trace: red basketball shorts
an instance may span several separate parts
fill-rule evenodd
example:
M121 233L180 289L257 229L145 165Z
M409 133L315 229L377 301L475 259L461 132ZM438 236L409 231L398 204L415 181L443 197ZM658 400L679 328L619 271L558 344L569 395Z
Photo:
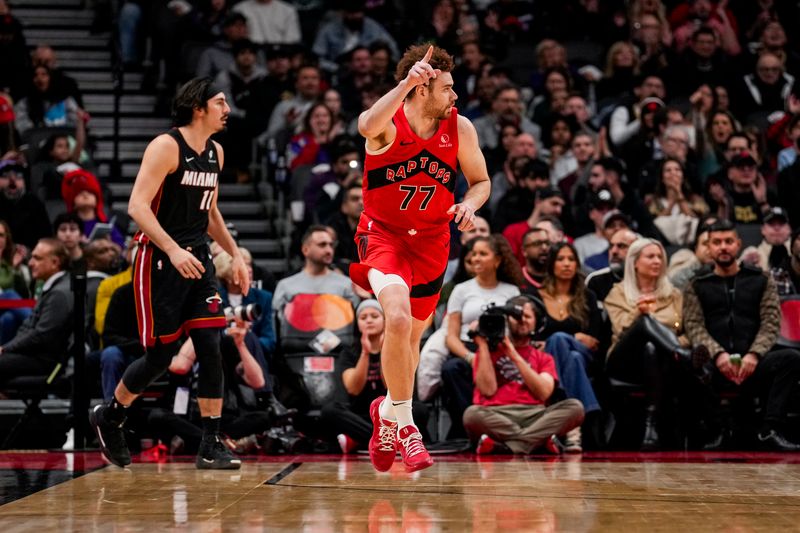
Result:
M425 320L435 311L448 261L450 239L449 226L428 230L415 231L411 234L393 231L362 214L355 236L360 262L350 265L350 276L355 283L366 290L370 290L368 271L373 268L385 274L395 274L401 277L410 289L411 314L416 319Z

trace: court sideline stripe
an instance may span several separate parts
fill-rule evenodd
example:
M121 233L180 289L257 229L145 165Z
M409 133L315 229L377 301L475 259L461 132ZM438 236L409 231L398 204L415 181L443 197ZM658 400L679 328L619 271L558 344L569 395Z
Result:
M301 462L295 462L287 466L263 484L268 485L275 485L285 478L297 469L304 463Z

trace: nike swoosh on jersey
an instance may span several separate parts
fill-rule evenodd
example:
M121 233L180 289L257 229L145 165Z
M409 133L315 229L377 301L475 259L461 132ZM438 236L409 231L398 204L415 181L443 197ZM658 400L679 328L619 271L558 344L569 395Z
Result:
M195 157L187 157L189 158L185 158L185 162L187 163L191 162L194 158Z

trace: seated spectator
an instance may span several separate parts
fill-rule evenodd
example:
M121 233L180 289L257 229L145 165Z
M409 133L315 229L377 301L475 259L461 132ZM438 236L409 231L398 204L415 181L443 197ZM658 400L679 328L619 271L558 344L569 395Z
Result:
M244 15L247 20L249 38L256 44L270 44L274 43L291 44L300 43L301 39L300 25L296 7L290 3L279 0L245 0L234 6L234 10Z
M369 17L365 16L365 0L348 0L343 3L341 12L320 26L313 43L312 50L320 59L324 69L330 72L335 72L338 68L337 59L357 46L368 47L374 43L379 41L388 45L392 51L392 59L396 60L399 56L397 45L394 39L381 24Z
M14 244L13 237L9 225L4 221L0 219L0 299L26 299L30 297L29 283L30 273L23 264L24 259L26 254L23 247L18 247ZM27 308L10 308L0 310L0 345L11 340L24 320L31 314L31 310Z
M758 268L769 274L775 282L779 297L794 292L788 275L791 253L790 249L791 243L791 230L785 210L779 207L773 207L765 214L761 229L762 240L757 247L752 246L742 251L742 260L747 264Z
M240 39L233 44L234 61L232 65L218 73L215 80L217 87L225 94L230 110L224 135L226 140L226 167L235 169L238 184L250 182L249 168L252 155L252 139L264 131L268 124L266 116L273 103L266 101L264 88L267 71L257 63L257 46L248 39Z
M71 213L62 213L55 218L53 225L53 232L55 236L64 246L67 251L69 259L67 269L71 269L75 264L83 258L83 246L87 240L81 231L82 222L75 212Z
M629 248L633 242L641 237L630 229L621 229L613 233L609 241L608 254L608 266L604 268L593 271L585 279L586 286L595 294L598 302L603 302L615 284L622 281L625 272L624 267Z
M536 139L541 138L541 128L523 115L523 109L519 87L506 83L496 88L492 96L491 113L476 119L473 122L477 132L480 146L482 150L494 150L499 144L499 137L501 125L507 123L517 124L522 132L530 134Z
M709 117L702 135L703 147L701 166L701 177L708 177L724 168L734 155L742 151L752 151L748 142L744 145L736 144L736 151L733 146L729 145L729 140L738 132L739 124L731 113L727 111L715 110Z
M527 133L522 133L519 125L515 123L503 123L500 127L500 142L494 150L486 150L487 169L492 178L492 194L487 206L495 216L500 214L498 207L499 202L508 195L511 189L521 186L519 178L526 170L525 166L529 161L536 160L538 149L537 143L533 136ZM549 167L547 173L547 180L549 185Z
M684 176L683 164L674 159L668 158L663 160L661 168L661 177L656 186L654 194L645 197L645 203L650 213L654 218L654 223L670 244L681 246L689 244L693 237L700 219L708 213L708 206L700 195L693 192Z
M707 352L690 353L684 346L689 343L676 337L683 332L682 293L673 287L666 276L666 254L662 245L656 240L643 238L634 242L628 251L623 281L615 285L605 300L605 305L612 327L612 342L607 359L607 374L614 379L643 385L646 405L645 425L641 445L642 451L651 451L660 448L659 426L669 398L679 390L680 382L685 376L676 356L694 362L699 369L707 360Z
M83 258L85 262L87 282L87 304L86 309L87 341L92 348L99 348L99 338L94 334L95 316L95 309L99 285L110 276L117 273L119 269L121 250L119 246L106 238L100 238L90 242L84 247Z
M509 226L524 221L531 215L531 205L535 204L538 191L554 190L550 185L550 175L548 165L543 161L523 156L513 158L510 162L511 176L507 175L504 171L496 174L491 188L498 193L503 189L502 184L511 186L497 200L492 208L493 215L492 224L497 233L503 233ZM522 134L517 138L527 137L534 142L531 136L527 134ZM547 207L542 205L543 210Z
M557 218L562 215L562 211L565 205L565 201L559 189L551 187L547 187L536 191L532 210L527 219L510 225L506 227L502 234L508 242L515 256L518 260L521 266L525 263L522 247L522 236L538 222L543 216L551 216Z
M337 240L335 255L338 259L337 264L344 272L348 271L350 263L359 262L358 252L355 242L355 234L363 208L363 192L361 183L355 182L346 187L343 194L340 210L328 219L327 224L336 232Z
M792 289L794 294L800 294L800 231L795 230L792 234L790 244L791 256L789 262L788 274Z
M76 132L75 138L85 137L85 132L81 131L89 119L89 115L81 109L73 97L68 95L63 87L57 87L53 85L50 69L40 64L33 71L32 87L28 96L18 101L15 106L16 124L21 135L34 128L41 128L60 127L75 128Z
M378 301L374 299L368 299L361 302L356 311L357 324L360 334L360 344L349 347L339 356L341 377L348 399L348 403L338 402L327 403L322 409L322 422L336 437L343 453L348 454L365 447L372 434L372 423L370 419L369 409L373 400L388 393L383 379L381 363L381 350L383 341L384 325L383 312ZM413 402L412 407L415 422L419 425L425 440L430 440L426 430L428 417L427 406L421 402Z
M641 116L646 113L641 112L648 103L660 104L662 108L665 95L664 81L656 75L649 75L641 79L641 81L634 90L636 96L622 101L612 112L608 131L610 140L614 149L618 150L636 135L642 127Z
M49 374L68 348L73 326L72 314L74 299L70 286L70 278L65 271L68 260L66 251L60 242L51 238L45 238L40 240L32 252L29 264L33 278L44 283L41 294L31 314L23 323L14 337L0 347L0 383L19 376L44 376Z
M26 191L26 174L28 169L13 159L0 160L0 219L7 221L17 242L30 249L36 245L39 239L52 235L52 230L49 217L44 204L33 193Z
M278 314L289 301L297 294L335 294L343 297L351 301L355 308L360 301L353 291L352 282L347 277L330 269L334 259L335 244L332 230L328 226L312 225L305 233L302 239L302 246L301 251L304 258L304 265L301 271L278 282L272 301L272 310Z
M120 271L101 281L97 289L95 305L95 318L94 329L96 334L102 338L104 333L106 314L107 314L111 299L118 288L132 281L132 271L133 255L138 246L134 240L130 240L119 262Z
M631 43L620 41L610 46L606 55L605 67L602 78L598 81L596 91L598 102L604 106L615 102L619 99L629 99L633 97L634 88L636 84L636 78L639 74L639 64L640 60L638 51Z
M270 429L270 415L257 400L257 393L263 393L268 384L261 362L265 360L258 341L248 330L247 323L237 321L225 330L226 336L221 338L221 349L223 361L224 384L221 429L232 441L232 446L237 453L245 453L253 451L257 445L257 438ZM170 453L193 454L198 450L202 437L201 419L196 398L196 387L189 386L190 396L183 406L173 400L169 405L177 405L179 409L154 409L148 417L147 424L163 442L170 443ZM196 356L192 340L187 339L173 358L169 368L170 372L177 375L191 374L191 381L196 381Z
M341 97L343 110L350 116L356 116L361 110L361 91L367 87L376 84L372 77L371 56L368 46L357 46L349 51L343 59L347 68L339 71L336 89Z
M792 143L791 145L779 151L777 158L777 170L780 172L789 167L796 161L800 152L800 114L794 114L791 118L786 127L787 134Z
M293 47L289 45L274 44L266 46L266 65L268 74L265 79L263 99L270 105L265 111L265 117L270 117L276 105L283 100L292 97L295 91L294 77L291 60L294 54Z
M677 289L683 291L691 280L700 272L710 268L713 264L708 249L709 227L718 220L711 216L706 218L698 225L691 249L685 248L679 249L671 256L667 272L671 282Z
M56 92L73 98L79 107L84 108L82 95L76 80L65 73L58 66L57 58L54 50L50 45L44 44L40 44L31 53L31 61L34 68L38 66L44 66L50 71L51 81L51 85Z
M736 19L726 3L715 4L708 0L688 1L679 3L669 14L669 20L673 30L674 43L678 51L683 50L688 44L698 25L704 25L711 29L717 35L724 53L730 56L737 56L741 51L738 36L739 28Z
M699 177L694 154L691 148L693 144L689 128L683 125L665 125L657 140L659 150L654 150L654 158L645 162L640 169L637 181L637 188L642 195L653 194L660 178L664 159L673 159L682 165L685 179L691 189L696 192L702 190L701 182Z
M483 312L486 306L492 303L500 306L511 297L518 295L522 279L519 263L515 259L506 240L497 234L487 237L476 237L473 244L471 262L474 274L473 278L454 287L447 304L447 326L446 345L450 353L450 359L444 362L442 369L442 380L447 401L447 406L453 425L449 434L451 438L462 433L462 428L459 423L466 408L472 403L472 371L471 366L475 357L475 345L468 335L471 325Z
M468 242L478 236L489 236L491 233L491 229L486 219L476 214L472 229L461 232L459 238L459 244L462 249ZM458 257L449 260L444 277L444 283L447 284L450 280L454 278L455 273L462 267L463 261L463 254L459 253ZM460 281L465 281L465 279L461 279ZM446 302L446 298L443 300Z
M789 425L786 415L800 376L800 354L796 350L775 348L781 321L780 305L775 285L768 275L758 269L739 264L736 259L741 248L741 242L734 226L728 221L720 221L710 227L709 250L714 263L713 271L695 278L686 289L683 310L687 335L693 343L705 346L713 356L711 388L715 396L724 388L733 388L740 393L739 400L732 406L731 415L735 418L733 426L723 424L718 397L713 403L707 421L711 436L707 449L717 449L730 444L731 431L742 431L741 419L753 410L746 404L756 397L764 399L762 423L755 436L760 447L782 451L800 451L800 446L784 437ZM747 438L753 435L736 435Z
M145 350L140 341L137 323L133 284L129 281L115 290L108 305L106 313L103 318L102 344L104 348L99 352L94 352L89 355L89 361L93 364L99 364L103 398L107 401L113 399L115 389L126 369L133 361L145 354Z
M320 163L330 163L330 157L328 153L328 142L342 131L333 131L334 121L334 115L327 105L321 102L312 105L307 112L303 121L303 130L291 138L287 151L290 169L294 170L301 165L309 165L313 166Z
M602 319L595 294L586 288L575 248L570 243L562 243L553 247L549 255L544 282L537 295L543 303L546 316L542 329L537 332L536 338L545 341L544 351L554 357L558 373L560 386L564 389L568 397L580 400L586 413L599 411L600 407L589 379L596 357L603 353L600 342L602 335ZM565 451L581 453L581 428L576 428L566 435Z
M510 299L508 303L522 307L521 319L508 317L508 334L494 350L490 350L487 340L478 334L474 339L477 346L473 375L475 389L472 404L463 413L463 424L470 438L477 442L476 453L480 455L504 453L526 454L545 446L549 451L558 453L559 447L553 436L565 435L582 424L584 416L583 407L578 400L572 399L549 403L558 380L553 358L532 346L530 339L537 322L534 306L526 295Z
M575 247L578 252L581 264L587 258L599 254L605 253L608 247L608 240L606 236L604 224L607 214L619 212L611 192L607 189L601 189L592 195L588 204L588 217L594 225L594 231L590 233L586 233L575 239Z
M747 224L762 223L764 214L768 212L772 205L777 205L777 201L772 192L768 187L765 179L757 170L758 163L752 153L745 151L733 156L727 168L727 187L720 191L710 189L712 198L715 203L712 207L717 209L716 215L720 218L728 219L737 224Z
M363 175L363 166L361 156L355 143L347 136L342 135L331 141L329 149L331 162L329 170L318 174L314 174L304 188L303 195L305 204L304 211L306 219L315 222L324 222L339 210L344 190L351 185L360 181Z
M106 223L108 219L104 207L103 194L97 179L91 172L80 169L66 173L62 185L62 194L68 212L74 212L81 221L81 230L83 235L90 238L96 225L100 222ZM112 226L110 237L112 241L121 247L125 245L125 238L116 226Z
M266 133L267 137L276 137L282 134L293 135L300 132L303 120L308 110L318 99L322 91L320 68L312 65L304 65L297 70L295 85L295 95L290 99L285 99L276 105L271 114Z
M551 245L548 232L546 229L539 227L530 228L523 236L522 241L522 249L525 263L522 267L522 274L525 281L521 287L524 293L535 294L537 290L541 289L547 274L547 267L549 262Z
M770 52L765 52L759 55L754 71L744 76L737 87L738 91L733 95L734 108L735 114L750 123L755 123L762 127L768 125L767 118L771 113L784 111L785 101L795 82L794 77L784 72L784 65L780 58Z
M234 283L232 267L232 257L224 250L213 259L217 277L220 282L220 294L223 307L235 307L256 304L261 308L261 316L253 321L249 329L257 338L266 357L271 357L275 350L276 338L270 313L272 306L272 294L262 289L251 287L245 297L238 284Z
M248 30L245 16L238 12L232 12L224 19L222 32L223 38L216 41L201 53L198 61L198 65L195 73L197 77L208 77L214 79L219 73L227 70L234 65L233 44L240 40L248 38Z
M48 137L41 149L42 158L31 168L33 191L44 202L48 205L50 211L55 211L56 206L63 209L63 199L61 193L61 187L64 174L77 168L80 160L83 147L82 142L75 142L71 149L69 136L64 133L54 133ZM51 202L55 205L50 208Z
M12 232L8 223L4 220L0 220L0 298L7 298L13 296L17 298L29 298L29 292L22 263L24 259L25 255L24 251L16 246L14 241Z

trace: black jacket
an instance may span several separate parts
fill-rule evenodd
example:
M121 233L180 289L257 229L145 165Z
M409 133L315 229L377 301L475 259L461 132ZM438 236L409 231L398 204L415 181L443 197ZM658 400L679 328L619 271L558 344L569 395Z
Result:
M54 360L58 360L68 348L70 338L73 332L73 317L74 297L70 287L70 277L68 273L64 272L56 275L60 276L40 297L35 306L32 313L22 324L14 338L3 346L3 352L46 358Z
M144 354L144 349L139 339L133 285L129 282L117 288L112 295L106 315L102 338L104 347L116 346L127 356L132 356L136 357Z
M684 304L684 318L686 331L693 344L705 344L714 355L722 351L742 354L753 352L760 356L770 350L776 341L780 325L780 306L775 286L771 279L760 269L743 265L735 276L731 290L726 279L713 272L698 275L690 284L685 293Z

